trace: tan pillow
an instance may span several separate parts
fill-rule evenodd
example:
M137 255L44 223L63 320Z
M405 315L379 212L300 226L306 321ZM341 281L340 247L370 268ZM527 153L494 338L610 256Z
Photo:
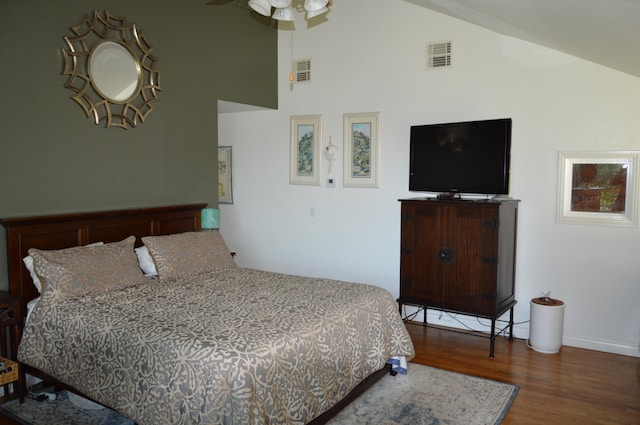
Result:
M138 264L134 249L135 237L131 236L123 241L90 247L84 246L52 251L46 251L31 248L28 252L33 257L35 272L43 282L44 289L43 298L58 300L67 300L72 299L96 292L102 292L147 282Z
M34 269L33 256L28 255L22 259L27 270L29 271L33 283L37 290L40 295L43 291L43 287L41 282ZM93 243L84 246L90 247L92 246L103 245L102 241Z
M203 273L218 269L236 267L230 252L218 231L203 231L201 232L191 232L162 236L151 236L142 238L143 243L148 249L154 261L160 280Z

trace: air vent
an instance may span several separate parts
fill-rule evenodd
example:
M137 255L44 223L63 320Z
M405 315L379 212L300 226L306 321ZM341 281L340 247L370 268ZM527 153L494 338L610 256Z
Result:
M300 61L294 62L293 67L293 75L294 79L293 82L307 82L311 80L311 60L302 60Z
M451 66L452 46L452 41L445 41L447 42L432 43L427 45L427 68L438 68L449 67Z

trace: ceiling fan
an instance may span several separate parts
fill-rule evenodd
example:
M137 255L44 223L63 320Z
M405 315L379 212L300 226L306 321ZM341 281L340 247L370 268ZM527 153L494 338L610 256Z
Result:
M331 0L230 0L233 4L256 12L264 16L271 16L273 19L285 21L294 21L293 11L294 9L300 12L305 12L305 19L308 20L324 14L330 11L329 7L332 5ZM227 0L211 0L206 4L216 5L220 5L229 1Z

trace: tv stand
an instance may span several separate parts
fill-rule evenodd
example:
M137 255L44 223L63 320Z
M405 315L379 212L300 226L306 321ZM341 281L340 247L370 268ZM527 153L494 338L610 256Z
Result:
M425 307L425 323L427 308L491 319L491 328L489 357L494 357L495 325L497 319L509 311L509 337L513 338L513 310L515 303L515 258L518 200L487 202L468 202L460 200L428 200L407 199L401 200L400 295L398 302L401 313L403 304Z

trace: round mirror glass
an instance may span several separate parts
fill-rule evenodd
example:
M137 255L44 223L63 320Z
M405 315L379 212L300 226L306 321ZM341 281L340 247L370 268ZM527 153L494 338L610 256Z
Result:
M141 75L140 65L137 60L129 49L120 43L112 41L104 41L96 46L90 54L88 66L88 72L95 89L101 93L105 98L115 102L124 102L130 99L137 94L140 85Z

